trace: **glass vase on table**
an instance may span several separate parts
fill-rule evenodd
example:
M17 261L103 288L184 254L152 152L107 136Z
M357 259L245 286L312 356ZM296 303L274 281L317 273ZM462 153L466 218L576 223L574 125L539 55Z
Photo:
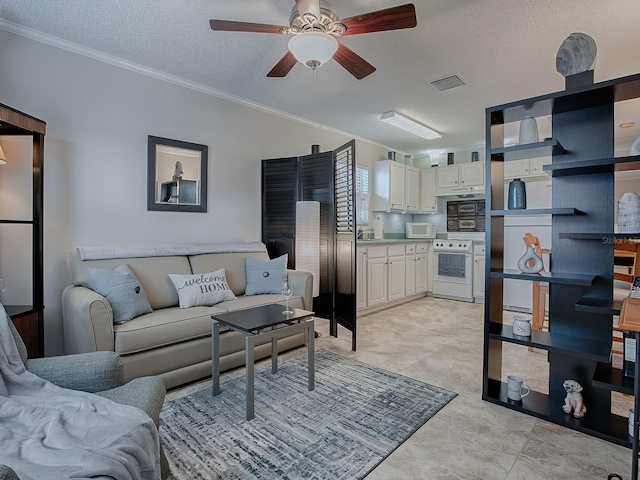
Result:
M285 311L282 312L282 314L289 315L293 313L294 312L289 309L289 299L292 295L293 294L290 282L286 280L282 283L282 288L281 292L284 297L285 297L286 301L286 307Z

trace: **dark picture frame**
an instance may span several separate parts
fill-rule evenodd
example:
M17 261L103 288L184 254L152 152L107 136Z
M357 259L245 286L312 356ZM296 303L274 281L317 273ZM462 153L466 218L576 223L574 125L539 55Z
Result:
M148 135L147 211L158 211L207 212L208 146L204 145Z

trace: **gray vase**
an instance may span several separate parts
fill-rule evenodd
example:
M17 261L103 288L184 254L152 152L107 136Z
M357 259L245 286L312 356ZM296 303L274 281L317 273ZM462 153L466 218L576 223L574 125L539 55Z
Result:
M516 178L510 182L508 192L508 209L526 209L526 193L525 182L518 178Z
M537 255L533 246L528 247L525 253L518 261L518 267L521 272L530 274L539 273L543 268L543 262L541 258ZM531 267L528 263L533 260L533 264Z

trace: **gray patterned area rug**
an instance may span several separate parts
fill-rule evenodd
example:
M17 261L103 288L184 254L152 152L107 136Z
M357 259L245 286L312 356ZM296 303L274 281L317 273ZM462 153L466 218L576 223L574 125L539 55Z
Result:
M455 393L353 360L326 350L318 350L316 354L315 391L307 391L307 358L305 354L281 362L277 374L271 374L270 363L255 372L255 418L249 422L245 418L245 381L243 376L222 383L220 396L212 397L210 387L165 404L161 414L161 428L162 442L171 467L174 480L210 479L349 479L359 479L365 476L454 397Z

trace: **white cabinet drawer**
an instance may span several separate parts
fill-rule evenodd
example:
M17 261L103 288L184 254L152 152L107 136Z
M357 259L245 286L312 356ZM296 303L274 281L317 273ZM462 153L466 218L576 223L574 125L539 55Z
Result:
M416 244L416 253L426 253L427 251L427 245L426 243Z
M396 256L405 255L405 245L389 245L388 248L388 256Z
M413 245L406 245L405 248L405 254L414 254L416 251L416 245L412 244Z
M367 255L368 259L379 258L383 258L387 256L387 247L385 246L369 246L367 249Z

